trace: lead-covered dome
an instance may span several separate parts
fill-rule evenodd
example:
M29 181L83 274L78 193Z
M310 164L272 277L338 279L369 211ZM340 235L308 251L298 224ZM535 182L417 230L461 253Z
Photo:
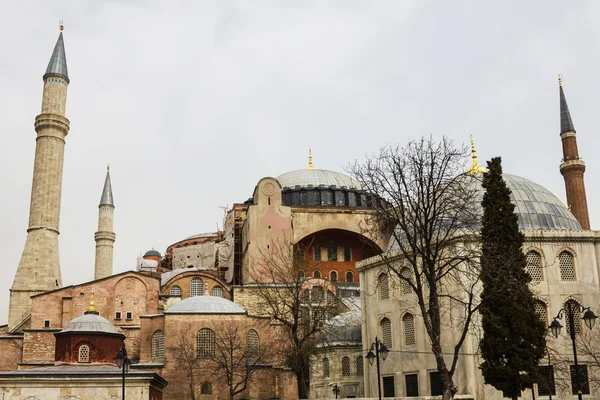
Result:
M111 322L94 312L87 311L85 315L76 318L70 321L59 333L85 333L120 334Z
M175 304L166 311L165 314L244 314L247 312L238 305L227 299L220 297L206 294L201 296L194 296L183 300Z
M318 187L322 185L325 187L344 188L353 189L360 189L360 183L351 177L341 173L322 169L303 169L284 173L276 178L284 189L287 188L293 189L297 187L305 188L312 187Z

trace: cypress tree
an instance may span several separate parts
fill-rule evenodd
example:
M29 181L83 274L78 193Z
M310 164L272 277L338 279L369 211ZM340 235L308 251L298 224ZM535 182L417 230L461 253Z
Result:
M481 269L483 288L480 305L483 331L483 337L480 343L480 350L484 361L481 366L485 382L504 392L504 397L517 398L525 388L531 388L538 377L538 362L544 356L546 326L535 312L534 297L529 287L530 277L526 270L526 260L522 250L524 238L518 227L518 218L514 211L515 206L510 201L510 191L502 177L501 157L497 157L488 162L488 172L483 173L483 187L485 191L482 204L484 210L481 233L482 246Z

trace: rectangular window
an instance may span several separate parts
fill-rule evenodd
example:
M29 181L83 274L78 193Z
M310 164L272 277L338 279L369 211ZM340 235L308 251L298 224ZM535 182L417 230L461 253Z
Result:
M126 314L126 318L127 320L131 320L132 318L132 312L127 312Z
M579 375L580 389L583 394L590 394L590 389L588 377L588 372L587 365L578 365ZM578 391L577 388L577 378L575 366L573 365L570 366L572 389L572 394L576 395Z
M48 320L44 320L44 326L45 328L49 328L50 326L50 321Z
M436 371L433 371L429 373L430 377L430 381L431 395L434 396L439 396L443 394L443 389L440 372Z
M344 246L344 261L348 262L351 261L351 248L348 246Z
M394 376L384 376L383 378L382 376L383 384L383 397L395 397L395 391Z
M328 261L337 261L337 246L335 242L333 241L329 241L328 246Z
M547 366L540 366L539 369L540 376L538 384L538 392L539 396L543 396L556 395L556 391L554 374L553 365Z
M315 261L321 261L321 246L317 244L315 244L314 249L314 257Z
M419 395L418 380L418 375L416 374L407 374L406 376L405 374L406 392L406 397L418 397Z
M121 318L121 312L115 312L115 320L120 320Z
M344 192L336 190L334 193L335 199L335 205L338 206L345 206L346 204L346 200L344 194Z

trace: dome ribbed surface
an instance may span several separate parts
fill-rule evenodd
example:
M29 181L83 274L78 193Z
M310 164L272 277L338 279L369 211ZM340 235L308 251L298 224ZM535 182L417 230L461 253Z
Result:
M355 189L360 189L360 183L351 177L341 173L327 170L317 169L303 169L288 172L281 175L276 178L283 188L294 188L298 186L305 188L311 185L318 188L321 184L327 187L333 186L337 188L341 188L343 187Z
M63 329L60 333L72 332L93 333L119 334L119 333L111 322L104 318L96 314L86 314L70 321Z
M203 295L201 296L195 296L187 298L175 304L164 313L167 314L171 313L175 314L179 313L192 314L246 314L245 310L231 301L221 297L208 295Z

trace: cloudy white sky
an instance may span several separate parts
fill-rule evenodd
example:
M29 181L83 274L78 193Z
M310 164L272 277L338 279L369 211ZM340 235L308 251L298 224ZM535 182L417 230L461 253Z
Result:
M473 133L481 160L502 155L505 171L532 179L565 199L563 181L557 169L561 159L557 73L561 71L582 154L588 165L586 180L593 228L600 227L600 186L593 186L600 176L598 102L600 95L600 2L536 1L525 2L431 1L89 1L75 0L55 2L8 2L2 5L0 56L0 132L4 145L0 161L2 278L0 282L0 323L6 321L10 286L20 258L26 236L35 144L34 119L40 110L43 74L58 36L58 20L65 20L65 47L71 79L66 112L71 124L65 151L60 244L62 274L65 285L92 280L97 212L106 166L110 162L116 206L114 273L134 269L137 255L153 247L163 252L168 245L195 233L214 230L222 224L222 207L249 198L259 178L306 167L308 147L313 147L315 167L340 171L348 162L389 143L403 143L423 135L448 136L462 143Z

